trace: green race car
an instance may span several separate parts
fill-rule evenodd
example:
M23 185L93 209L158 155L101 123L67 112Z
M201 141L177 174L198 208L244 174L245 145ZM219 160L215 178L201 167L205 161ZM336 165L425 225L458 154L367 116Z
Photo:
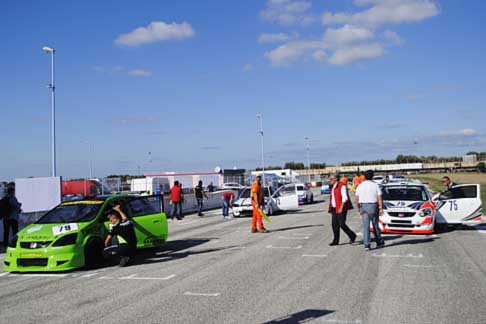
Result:
M104 247L103 243L108 231L109 223L106 217L109 211L116 205L120 204L127 215L134 223L137 240L137 249L151 248L158 247L164 244L168 237L168 227L166 215L162 211L159 197L153 196L142 197L125 195L116 195L96 197L91 199L78 200L62 203L47 213L35 223L28 226L18 233L9 243L4 262L4 270L11 272L30 272L63 271L84 267L93 268L100 266L103 262L102 252Z

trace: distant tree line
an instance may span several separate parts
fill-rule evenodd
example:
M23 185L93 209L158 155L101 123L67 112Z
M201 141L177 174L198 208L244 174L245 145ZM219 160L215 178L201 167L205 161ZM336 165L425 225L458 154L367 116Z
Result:
M342 166L367 165L375 165L392 164L415 163L433 163L454 162L458 162L462 161L462 157L441 157L433 155L434 156L427 156L405 155L399 155L394 159L390 160L384 159L377 160L355 161L347 162L342 164Z

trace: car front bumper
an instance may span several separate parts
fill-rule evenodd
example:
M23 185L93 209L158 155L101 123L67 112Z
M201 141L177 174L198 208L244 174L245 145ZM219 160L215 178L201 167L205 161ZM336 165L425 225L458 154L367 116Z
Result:
M435 216L430 216L424 217L416 216L407 218L393 217L387 215L379 216L379 228L382 233L394 233L398 234L402 233L419 234L430 234L434 233L435 221ZM373 230L372 225L369 230Z
M78 245L68 245L70 246L56 247L50 247L37 249L13 248L8 248L3 263L3 269L7 272L40 272L65 271L83 267L85 265L84 250L82 246Z

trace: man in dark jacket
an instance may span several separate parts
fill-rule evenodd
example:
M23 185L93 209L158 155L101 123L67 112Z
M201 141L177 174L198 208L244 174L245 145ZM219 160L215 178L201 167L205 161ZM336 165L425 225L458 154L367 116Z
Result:
M332 175L330 178L331 190L329 208L328 212L332 214L332 223L333 233L334 237L332 242L328 245L335 246L339 244L340 236L340 228L348 235L351 245L355 242L357 236L346 224L347 211L353 208L352 204L349 198L347 187L342 183L341 183L336 175Z
M194 190L198 208L198 216L203 216L203 212L202 214L203 208L203 202L204 198L208 199L208 197L204 191L203 183L202 180L200 180Z
M4 241L4 246L7 247L9 242L10 232L10 228L12 231L12 235L14 236L18 233L19 223L19 215L21 211L21 203L19 203L15 195L15 187L12 186L7 189L7 195L2 199L2 203L4 212L0 216L3 217Z

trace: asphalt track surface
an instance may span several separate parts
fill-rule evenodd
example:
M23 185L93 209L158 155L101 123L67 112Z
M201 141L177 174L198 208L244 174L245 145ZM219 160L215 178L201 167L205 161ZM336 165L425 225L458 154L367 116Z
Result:
M210 212L202 220L192 214L182 221L170 222L170 240L161 251L148 251L139 256L134 265L123 268L115 267L96 270L51 274L9 274L0 272L0 323L373 323L486 323L486 227L464 228L429 236L387 235L385 248L366 252L361 244L349 245L343 232L340 246L330 247L332 232L326 203L320 202L304 207L298 212L273 216L269 234L250 234L250 218L222 220L217 212ZM357 232L361 232L360 219L354 210L348 217L348 225Z

